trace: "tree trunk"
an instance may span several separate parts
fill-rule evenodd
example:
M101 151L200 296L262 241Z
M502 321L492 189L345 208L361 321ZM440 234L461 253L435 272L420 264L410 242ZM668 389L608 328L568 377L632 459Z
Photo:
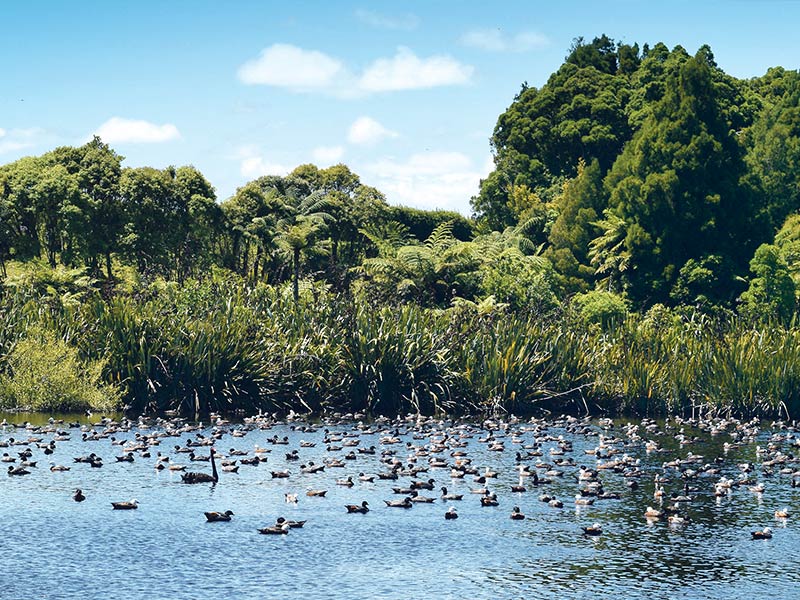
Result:
M110 250L105 253L106 266L107 274L107 278L109 281L112 280L113 275L112 274L112 267L111 254Z

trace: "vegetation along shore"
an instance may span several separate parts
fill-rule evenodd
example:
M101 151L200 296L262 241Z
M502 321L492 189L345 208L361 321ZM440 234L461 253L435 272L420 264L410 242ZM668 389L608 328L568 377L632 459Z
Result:
M540 89L524 85L498 121L491 139L495 168L472 201L474 216L393 206L344 164L322 169L307 163L285 177L265 176L248 183L223 202L195 167L122 168L122 157L98 137L80 147L62 147L0 166L0 408L41 410L220 411L366 411L372 413L566 410L593 414L634 413L644 415L701 412L797 418L800 413L800 328L796 322L800 259L800 73L776 67L753 79L736 79L719 68L708 45L691 55L680 46L622 44L602 36L576 41L562 65Z

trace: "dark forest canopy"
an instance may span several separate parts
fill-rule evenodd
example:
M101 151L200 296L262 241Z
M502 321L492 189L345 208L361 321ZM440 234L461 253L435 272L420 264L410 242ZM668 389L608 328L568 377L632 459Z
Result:
M730 306L746 287L750 262L760 244L771 244L786 219L800 211L800 171L796 168L800 149L800 74L777 67L756 78L742 81L723 72L707 45L691 56L684 48L617 43L604 35L589 42L577 38L563 64L540 89L524 85L507 110L499 117L491 140L496 168L482 183L480 193L472 200L478 223L493 230L517 224L523 215L539 217L541 239L567 293L597 287L626 295L642 308L657 303L717 304Z

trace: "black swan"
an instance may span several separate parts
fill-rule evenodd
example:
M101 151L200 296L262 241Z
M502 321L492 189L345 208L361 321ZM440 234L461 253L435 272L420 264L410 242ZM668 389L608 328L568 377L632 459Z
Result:
M182 482L187 484L208 483L217 483L219 479L214 457L215 455L215 448L210 448L210 458L212 470L212 474L210 475L206 473L198 472L190 472L182 473Z

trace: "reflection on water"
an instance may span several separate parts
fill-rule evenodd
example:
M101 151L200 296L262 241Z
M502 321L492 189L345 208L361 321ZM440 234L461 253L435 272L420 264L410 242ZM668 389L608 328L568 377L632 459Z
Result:
M300 463L344 457L352 448L326 450L324 427L310 434L282 423L265 430L229 424L215 446L220 453L269 446L268 461L256 467L241 465L238 473L221 473L219 485L181 485L180 473L154 470L157 450L194 470L209 472L209 463L193 463L173 450L199 432L164 439L148 459L136 454L133 464L115 462L125 440L164 431L157 427L119 431L99 441L82 442L80 428L68 428L69 415L60 427L71 439L57 442L52 455L31 443L36 467L25 477L0 476L3 570L0 598L246 598L321 596L327 598L518 598L525 597L740 598L766 594L782 598L796 597L800 573L796 552L800 539L794 520L775 521L773 511L784 506L797 511L798 492L779 468L796 469L793 458L764 472L761 463L780 449L788 456L793 450L786 441L777 442L771 454L756 454L756 444L766 448L773 431L764 427L753 441L725 452L732 428L717 437L685 426L699 440L682 448L661 422L658 433L637 432L644 440L631 440L620 423L602 433L620 438L612 446L639 460L638 488L630 490L623 475L607 470L599 472L606 491L619 493L620 500L598 500L591 506L575 506L577 464L596 468L597 459L583 451L597 447L601 430L595 422L589 435L567 431L565 421L545 429L522 422L493 437L505 441L505 451L489 451L483 428L466 438L467 428L451 431L481 473L486 466L499 473L485 485L497 493L500 507L481 507L472 475L452 479L449 468L432 468L417 479L435 478L435 490L421 493L438 498L440 485L465 496L463 501L416 505L410 510L385 508L383 500L397 499L391 488L408 486L412 478L358 482L358 474L385 472L380 450L391 449L406 464L413 450L430 444L430 430L424 436L400 426L400 444L381 445L379 427L358 436L360 447L377 446L377 455L357 454L355 459L317 474L300 474ZM644 520L646 506L660 506L654 498L654 475L665 473L661 464L690 453L703 455L703 461L722 470L688 479L694 499L683 511L692 520L682 527ZM559 434L574 445L563 455L576 461L550 483L520 494L509 491L518 481L515 452L540 440L541 461L550 462ZM56 434L41 415L0 415L10 421L35 423L45 429L1 428L0 441L38 437L45 445ZM714 496L714 484L723 476L738 478L745 463L754 464L750 477L765 484L765 494L754 494L743 485L722 499ZM285 536L263 536L255 532L280 516L309 523ZM235 514L231 523L205 523L203 511L231 509ZM94 452L105 459L102 469L72 462L75 457ZM109 502L137 498L141 504L137 511L112 511ZM665 493L684 492L679 470L671 469ZM752 541L749 531L769 525L776 531L772 540ZM367 499L372 510L366 515L347 515L343 504L358 504ZM559 510L538 500L543 490L565 501ZM420 466L436 455L454 464L452 449L416 458ZM585 537L581 528L596 522L604 527L601 537ZM357 431L353 423L328 427L333 434ZM665 452L646 453L645 440L655 439ZM457 507L459 519L447 522L442 516L451 504ZM528 516L523 522L508 519L515 504ZM328 489L327 498L306 497L309 488ZM79 486L88 499L79 505L70 496ZM14 457L26 446L9 445L0 451ZM352 489L335 484L350 474L357 483ZM288 436L290 445L269 445L267 439ZM298 447L301 461L286 461L285 453ZM289 469L290 478L271 478L270 471ZM50 472L50 462L71 467L69 472ZM287 491L300 495L297 505L284 502ZM299 448L300 439L317 442L314 448ZM433 423L437 438L448 424ZM242 429L241 438L228 434ZM198 433L208 438L212 428Z

